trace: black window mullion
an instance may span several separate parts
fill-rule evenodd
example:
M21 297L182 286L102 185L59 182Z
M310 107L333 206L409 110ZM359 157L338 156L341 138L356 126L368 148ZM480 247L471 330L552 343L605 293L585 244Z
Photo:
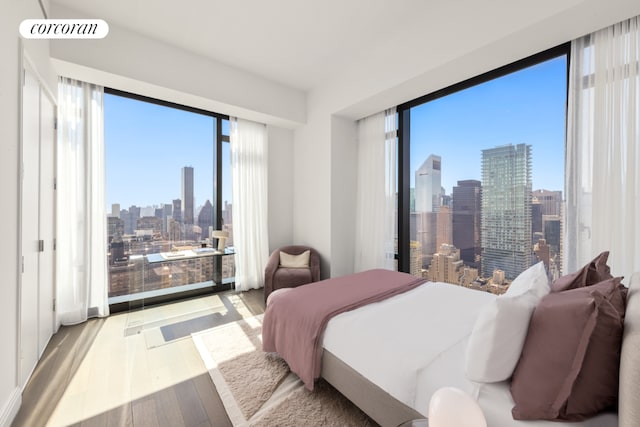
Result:
M222 133L222 118L218 117L216 125L216 136L215 159L214 163L215 167L214 189L215 191L215 215L214 222L216 229L221 230L223 225L222 210L222 144L225 143ZM226 137L227 141L228 137Z
M397 251L398 255L398 271L410 273L410 187L410 109L399 109L398 114L398 192L398 247Z

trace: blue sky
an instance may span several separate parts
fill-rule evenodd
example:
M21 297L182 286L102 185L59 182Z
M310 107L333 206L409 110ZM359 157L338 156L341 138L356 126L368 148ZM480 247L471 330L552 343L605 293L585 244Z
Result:
M413 108L411 114L411 186L414 187L414 172L431 153L442 156L442 184L449 195L458 180L480 179L481 150L499 145L524 143L532 145L533 189L563 190L566 87L566 57L557 58ZM105 98L105 131L107 190L107 208L110 212L112 203L120 203L122 210L134 204L138 206L159 205L181 197L181 167L193 166L196 206L203 205L206 199L213 201L213 153L216 121L211 117L108 94ZM229 170L227 166L223 171L223 201L231 201ZM228 144L224 144L223 164L228 166Z
M107 210L110 211L112 203L120 203L123 210L134 204L141 207L171 203L173 199L181 198L181 169L185 166L194 167L194 194L197 208L208 199L213 203L213 165L215 129L216 123L212 117L113 95L105 94L105 140L107 187ZM224 171L223 200L231 201L229 171L228 167ZM228 154L228 144L224 144L223 156Z
M413 108L411 114L411 187L414 187L414 172L430 154L440 155L442 159L442 184L447 194L451 194L453 186L460 180L481 178L481 150L507 144L523 143L532 145L532 173L533 189L563 190L566 94L566 57L559 57Z

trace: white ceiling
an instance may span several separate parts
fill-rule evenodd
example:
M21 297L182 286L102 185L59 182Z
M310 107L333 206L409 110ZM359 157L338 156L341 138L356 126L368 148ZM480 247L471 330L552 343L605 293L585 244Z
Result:
M321 87L328 82L342 81L351 86L363 85L374 79L381 86L390 87L411 79L427 71L452 64L458 59L505 41L519 43L539 40L535 48L544 49L640 13L640 0L538 0L534 2L522 0L225 0L51 0L53 4L72 9L89 18L101 18L109 23L285 85L305 91ZM385 63L382 71L367 72L381 61Z
M53 0L53 2L164 42L254 73L295 88L306 90L313 88L377 46L388 40L417 47L439 45L446 50L447 43L475 45L514 31L581 2L577 0L539 0L535 2L507 0L395 0L184 0ZM386 52L389 61L394 61L393 52Z

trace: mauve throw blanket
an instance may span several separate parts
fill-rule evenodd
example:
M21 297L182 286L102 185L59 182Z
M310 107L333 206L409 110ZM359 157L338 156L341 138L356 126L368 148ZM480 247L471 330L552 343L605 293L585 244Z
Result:
M273 294L265 313L262 328L263 348L264 352L276 352L287 362L291 370L299 376L309 390L313 390L314 380L321 375L322 339L327 323L333 316L410 290L425 282L426 280L404 273L380 269L376 269L350 275L329 279L298 287L286 292Z

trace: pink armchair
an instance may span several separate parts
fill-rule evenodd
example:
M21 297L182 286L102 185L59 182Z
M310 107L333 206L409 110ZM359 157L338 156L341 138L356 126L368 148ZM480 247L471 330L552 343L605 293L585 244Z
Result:
M318 252L311 247L299 245L281 247L274 251L270 256L265 269L265 278L264 295L265 301L271 292L277 289L295 287L305 284L318 281L320 278L320 258ZM280 266L280 251L293 255L299 255L307 250L310 250L309 264L309 268L285 268Z

